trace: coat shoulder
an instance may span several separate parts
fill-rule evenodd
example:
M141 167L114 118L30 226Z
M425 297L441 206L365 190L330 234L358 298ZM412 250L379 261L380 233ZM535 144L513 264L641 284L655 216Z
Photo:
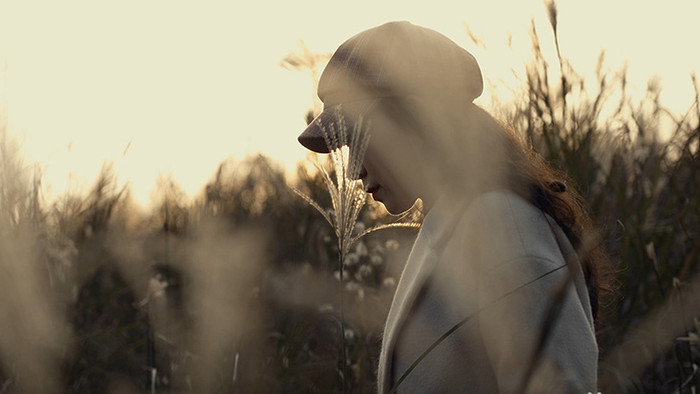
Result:
M563 259L549 221L545 213L520 196L510 191L494 191L482 194L471 201L466 207L459 220L450 243L457 245L470 245L482 251L486 251L491 255L485 256L490 261L506 262L521 258L534 258L563 263Z

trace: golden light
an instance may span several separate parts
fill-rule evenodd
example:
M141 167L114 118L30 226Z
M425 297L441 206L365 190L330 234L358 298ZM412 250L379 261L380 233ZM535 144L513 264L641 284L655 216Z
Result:
M337 5L319 1L233 4L224 2L184 3L127 1L112 5L77 2L3 3L0 8L1 105L7 109L9 128L23 143L27 160L40 162L48 199L93 182L104 161L112 162L120 183L129 183L136 201L147 204L158 173L170 173L189 195L195 195L225 157L240 159L247 153L263 152L291 169L306 154L295 138L304 126L304 114L312 105L312 80L307 73L290 72L279 65L284 55L298 50L301 38L312 52L330 53L344 40L363 29L391 20L404 19L439 30L475 54L491 87L479 101L488 106L494 93L502 102L511 99L510 90L519 83L513 72L520 73L530 52L529 26L532 18L542 39L544 51L554 55L544 4L535 0L524 1L399 3L379 4L368 0ZM607 65L613 72L629 61L629 80L641 95L649 77L658 72L663 88L663 101L675 111L685 111L694 98L689 73L700 70L699 54L685 45L694 34L692 17L700 12L700 6L678 1L666 3L660 11L658 4L627 1L610 3L599 0L585 3L565 2L560 3L560 38L563 54L577 70L592 79L599 51L606 47Z

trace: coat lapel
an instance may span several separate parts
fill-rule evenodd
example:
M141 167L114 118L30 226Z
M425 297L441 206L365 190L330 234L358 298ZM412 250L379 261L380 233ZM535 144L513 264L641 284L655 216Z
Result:
M446 237L459 217L453 210L455 206L444 201L439 201L427 216L410 253L398 284L386 322L380 356L378 372L378 388L380 393L388 392L390 388L394 347L401 328L410 312L416 298L438 261L438 251L436 251L436 244L442 244L441 239Z
M420 244L428 241L419 237L410 254L395 293L385 327L379 364L379 378L380 392L388 391L391 380L392 361L394 346L401 326L405 320L418 293L437 261L436 255L432 248Z

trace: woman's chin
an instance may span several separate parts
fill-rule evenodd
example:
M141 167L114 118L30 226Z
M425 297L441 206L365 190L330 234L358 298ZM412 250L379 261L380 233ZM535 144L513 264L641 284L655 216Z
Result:
M391 201L382 201L383 204L388 213L392 215L398 215L402 214L412 208L414 204L403 203L399 203Z

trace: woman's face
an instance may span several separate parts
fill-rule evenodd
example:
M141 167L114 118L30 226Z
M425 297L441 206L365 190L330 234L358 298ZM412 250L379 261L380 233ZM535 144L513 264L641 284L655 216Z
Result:
M383 203L387 210L392 214L398 214L407 210L412 207L418 197L413 191L407 189L401 180L402 164L398 156L395 152L387 152L393 148L375 144L371 140L363 161L363 166L360 175L363 185L365 191L371 194L374 200Z
M398 214L410 209L418 198L423 197L422 187L425 183L420 181L424 172L423 154L409 139L406 132L381 110L374 110L368 118L370 121L369 126L370 141L364 156L362 169L359 176L366 192L370 193L375 200L383 203L389 213Z

